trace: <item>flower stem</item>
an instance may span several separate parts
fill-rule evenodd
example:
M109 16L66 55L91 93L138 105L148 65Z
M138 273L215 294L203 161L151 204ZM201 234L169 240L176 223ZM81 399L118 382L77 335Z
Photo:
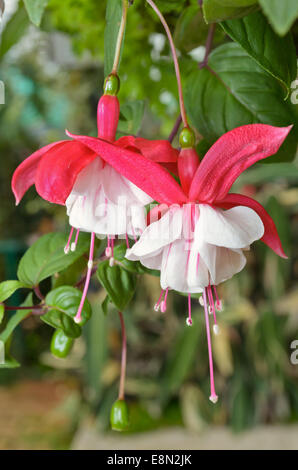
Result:
M5 310L9 311L20 310L36 310L41 309L41 307L40 305L26 306L6 306L5 304Z
M117 39L116 46L114 61L112 70L112 74L117 74L118 69L120 60L122 43L123 41L126 23L127 18L128 4L127 0L123 0L123 4L122 15L119 31Z
M185 127L189 127L188 124L185 108L183 96L181 77L178 59L176 49L174 43L173 38L168 25L164 17L161 12L155 4L153 0L146 0L150 6L151 6L158 16L167 34L171 49L174 63L177 80L179 97L180 107L182 120Z
M175 123L170 135L169 135L168 140L171 144L172 143L178 131L181 124L182 120L181 114L180 113Z
M206 49L204 59L199 65L200 70L201 69L207 66L208 64L209 55L211 51L212 46L215 32L216 26L216 24L214 23L212 24L211 24L209 29L207 38L206 43Z
M126 367L127 347L127 343L126 332L123 314L120 311L118 312L119 316L121 325L122 343L122 347L121 368L120 380L119 391L119 397L118 395L119 400L124 400L125 392L125 385Z

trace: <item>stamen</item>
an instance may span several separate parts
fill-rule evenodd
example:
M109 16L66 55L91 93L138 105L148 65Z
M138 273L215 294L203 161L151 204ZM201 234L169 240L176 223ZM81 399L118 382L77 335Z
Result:
M158 300L154 306L154 309L156 312L159 311L160 305L164 292L164 290L161 290L161 293Z
M73 226L70 231L69 237L66 245L64 249L64 253L67 254L69 253L70 249L70 247L69 247L72 237L74 229Z
M214 284L213 287L216 299L216 310L220 312L223 311L223 302L219 299L216 287Z
M111 244L110 242L110 238L111 237L107 236L107 246L105 250L105 254L109 259L112 255L112 250L110 244Z
M95 234L93 231L91 234L91 238L89 254L89 258L87 266L88 267L87 272L86 279L79 307L76 315L74 319L75 323L80 323L82 311L87 294L90 282L92 272L93 264L94 250Z
M76 249L78 241L80 231L81 230L77 229L76 236L75 235L75 240L71 245L71 250L73 253Z
M209 303L211 300L211 306L214 319L214 326L218 325L217 324L217 321L214 302L212 291L212 288L210 284L209 283L208 289ZM213 328L214 332L218 330L218 328L215 328L215 330L213 326ZM214 333L217 334L219 333Z
M209 363L210 379L210 385L211 393L209 399L215 404L218 400L218 396L216 395L214 381L214 374L213 365L212 350L211 339L209 322L209 318L207 306L207 300L206 287L203 292L204 304L205 319L206 327L207 338L208 348Z
M203 308L204 306L204 300L202 295L199 299L199 303Z
M109 260L109 266L112 267L115 265L115 260L113 256L111 256Z
M126 244L128 250L130 247L127 233L125 234L126 238Z
M192 322L191 305L191 294L188 294L188 319L187 317L186 322L187 326L192 326L193 322Z
M165 313L167 308L167 297L169 288L167 288L165 292L165 296L163 301L162 301L160 305L161 311L163 313Z

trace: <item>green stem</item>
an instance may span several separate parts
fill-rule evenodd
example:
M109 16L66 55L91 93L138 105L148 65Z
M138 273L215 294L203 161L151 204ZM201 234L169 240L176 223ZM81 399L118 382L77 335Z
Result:
M120 59L121 53L121 49L124 35L126 23L127 18L128 4L127 0L123 0L123 4L122 15L119 31L117 39L116 46L114 61L112 70L112 74L116 75L118 70Z

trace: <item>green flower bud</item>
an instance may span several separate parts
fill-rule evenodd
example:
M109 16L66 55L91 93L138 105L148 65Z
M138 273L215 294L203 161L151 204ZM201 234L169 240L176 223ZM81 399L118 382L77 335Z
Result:
M111 74L106 77L104 84L104 94L107 95L111 95L115 96L118 94L120 87L120 80L118 76L114 74Z
M53 355L59 358L65 358L70 352L72 348L74 341L73 339L66 336L62 330L56 330L52 338L50 348Z
M182 129L182 130L179 137L179 143L181 147L181 148L185 149L186 148L193 148L195 144L195 137L194 133L190 128L186 127Z
M125 401L123 400L117 400L113 405L111 409L110 418L111 428L116 431L124 431L128 429L129 425L129 414L128 407Z

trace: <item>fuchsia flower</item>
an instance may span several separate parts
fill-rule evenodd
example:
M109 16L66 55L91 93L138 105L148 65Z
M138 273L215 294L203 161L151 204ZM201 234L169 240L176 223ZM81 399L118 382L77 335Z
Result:
M91 238L87 277L81 303L76 319L79 323L92 272L95 234L107 236L108 242L106 253L113 264L113 248L115 236L125 236L128 244L128 235L135 237L141 233L146 227L145 205L152 201L151 197L101 158L101 151L113 158L131 159L133 161L137 156L167 165L175 165L177 161L178 151L173 148L168 141L163 140L151 141L131 136L123 137L115 141L116 131L119 118L119 102L117 97L113 95L103 95L99 101L97 117L98 127L98 138L94 138L97 146L95 151L77 140L67 140L54 143L46 146L34 153L21 163L14 173L12 180L12 189L18 204L29 187L34 184L39 195L46 200L58 204L66 205L71 227L70 235L65 249L65 253L75 249L78 238L79 231L91 232ZM78 229L74 241L71 245L74 229Z
M109 153L108 148L103 149L95 138L76 136L72 136L95 152L101 153L101 157L160 204L151 213L155 221L146 228L137 242L127 252L126 257L131 260L138 260L148 268L160 270L162 293L155 307L165 311L168 290L173 289L188 294L189 315L187 321L188 326L192 324L191 311L191 293L203 293L199 303L204 306L207 332L211 386L210 400L216 402L218 398L215 392L208 311L214 318L214 333L218 332L215 310L222 310L222 303L218 297L215 286L242 270L246 263L244 253L254 241L260 239L281 257L286 258L273 220L262 206L256 201L246 196L229 192L234 182L243 171L258 161L275 154L292 128L280 128L259 124L255 124L237 128L222 136L207 153L201 163L194 148L182 148L178 161L179 175L182 187L160 165L139 155L134 159L118 150L118 155Z

